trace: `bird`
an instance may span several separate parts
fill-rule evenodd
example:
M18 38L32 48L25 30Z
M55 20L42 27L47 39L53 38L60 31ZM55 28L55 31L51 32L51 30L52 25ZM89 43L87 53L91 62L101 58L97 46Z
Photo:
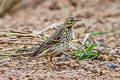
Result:
M35 57L49 57L50 58L50 62L52 58L58 55L64 51L67 50L67 49L69 46L70 41L73 39L72 33L73 29L73 26L79 21L81 21L81 19L77 19L72 17L68 17L70 18L65 19L64 23L59 26L60 28L53 33L49 38L48 36L48 39L42 42L39 47L36 51L31 54L33 55L29 55L34 58Z

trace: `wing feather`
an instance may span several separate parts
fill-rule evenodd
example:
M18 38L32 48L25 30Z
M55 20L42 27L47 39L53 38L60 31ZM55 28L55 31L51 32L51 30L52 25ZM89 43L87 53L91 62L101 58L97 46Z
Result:
M57 30L54 34L53 32L53 35L49 37L46 41L43 42L37 50L38 51L35 51L32 55L32 57L34 57L38 55L45 50L53 46L58 44L59 42L60 44L59 38L61 37L60 32L61 34L62 29Z

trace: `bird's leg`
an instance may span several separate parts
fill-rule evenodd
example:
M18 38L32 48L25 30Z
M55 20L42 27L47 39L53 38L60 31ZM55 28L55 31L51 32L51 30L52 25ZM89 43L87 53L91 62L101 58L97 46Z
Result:
M52 71L56 70L56 63L54 63L52 57L47 56L48 64L52 70ZM52 66L50 62L52 62L53 66Z
M76 48L70 41L69 46L67 51L69 52L67 53L71 55L74 54L74 50L77 50L77 46Z
M56 66L56 62L51 56L50 59L50 63L51 61L53 65L55 70L57 69Z
M50 62L50 57L49 56L46 57L49 65Z
M69 62L70 63L66 64L70 66L71 64L71 55L74 56L72 52L70 51L64 51L63 53L68 56L67 58Z
M76 51L77 47L76 47L70 42L69 45L70 50L71 49L75 49Z
M75 55L73 50L77 50L77 46L76 48L70 41L68 49L65 51L62 52L68 56L68 57L72 57L75 56ZM69 58L69 64L67 65L71 65L71 60Z
M52 67L50 63L50 57L49 56L45 57L47 58L47 65L49 70L52 71L53 71Z

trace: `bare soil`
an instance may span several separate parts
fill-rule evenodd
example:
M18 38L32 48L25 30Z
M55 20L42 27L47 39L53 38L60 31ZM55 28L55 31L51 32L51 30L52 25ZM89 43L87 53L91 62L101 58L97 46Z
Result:
M76 59L67 58L70 60L65 60L61 58L65 56L63 54L54 58L56 61L56 70L52 69L51 65L48 65L47 61L48 60L44 58L34 59L29 61L27 57L0 57L0 80L120 80L120 58L113 57L113 56L106 55L104 54L118 55L119 57L120 51L120 0L44 0L37 4L31 4L27 7L25 9L23 8L14 12L15 13L7 13L3 16L5 17L0 18L0 31L16 31L21 32L34 31L38 32L45 28L45 27L50 25L54 23L64 21L67 17L67 16L64 10L59 6L63 5L66 7L69 12L70 16L72 16L77 18L81 18L85 19L83 21L78 23L74 28L75 35L75 39L80 40L78 41L82 42L87 32L92 32L96 31L109 30L113 32L101 35L97 35L93 37L95 41L96 40L104 44L104 46L96 49L98 49L106 54L101 53L102 59L101 58L96 60L90 59L81 60L77 62L76 63ZM26 45L14 44L10 44L10 42L16 42L16 38L18 43L24 43L28 44L25 46L33 46L33 44L35 44L40 43L39 38L23 37L9 36L1 35L0 38L0 54L14 52L6 49L18 48ZM112 68L108 66L110 64L114 64L116 68ZM81 43L75 43L76 46L79 47ZM51 34L51 31L48 31L46 35ZM56 59L59 58L61 59Z

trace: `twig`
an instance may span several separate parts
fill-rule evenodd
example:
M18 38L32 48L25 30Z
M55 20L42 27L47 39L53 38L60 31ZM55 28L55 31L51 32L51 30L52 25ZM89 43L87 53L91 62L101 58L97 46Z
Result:
M63 22L58 22L53 24L52 24L49 26L48 26L44 29L37 33L37 34L41 34L46 31L50 29L56 28L54 29L59 29L58 25L59 26L63 24Z
M0 35L8 35L12 36L25 37L29 37L40 38L32 34L22 34L24 33L20 34L22 33L18 33L6 32L0 32Z
M7 51L15 50L17 48L7 48L9 49L4 49L0 50L0 52ZM16 47L19 48L23 48L25 46L20 46L22 47Z
M22 43L10 42L0 42L0 44L9 44L20 45L34 45L31 43Z
M11 57L24 56L26 56L32 54L34 52L29 52L25 53L19 54L14 54L8 53L0 54L0 56L4 56Z
M105 31L93 32L87 33L84 40L83 39L82 45L83 45L87 42L88 38L92 35L105 34L109 32L111 32L106 30Z

